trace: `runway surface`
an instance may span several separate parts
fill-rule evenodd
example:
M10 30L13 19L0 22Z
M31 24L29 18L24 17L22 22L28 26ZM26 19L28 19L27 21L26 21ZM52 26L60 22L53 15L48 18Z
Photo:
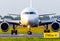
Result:
M8 34L0 34L0 38L30 38L30 37L34 38L38 37L43 38L43 34L31 34L33 35L23 34L14 35Z
M41 37L39 38L44 38L44 34L34 34L30 35L26 34L19 34L15 35L7 34L0 34L0 38L36 38ZM59 37L60 39L60 35L59 33Z

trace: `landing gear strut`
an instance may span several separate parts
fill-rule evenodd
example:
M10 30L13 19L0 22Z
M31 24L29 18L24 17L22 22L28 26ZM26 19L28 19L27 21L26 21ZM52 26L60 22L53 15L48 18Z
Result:
M43 31L46 33L49 33L51 31L49 30L48 29L48 25L44 26L47 28Z
M15 32L15 35L17 35L17 30L15 30L15 25L13 25L13 30L11 30L11 34L12 36Z
M32 32L30 31L31 29L29 25L28 26L28 30L27 34L30 35L32 35Z
M29 34L27 35L32 35L32 32L30 31L26 32Z

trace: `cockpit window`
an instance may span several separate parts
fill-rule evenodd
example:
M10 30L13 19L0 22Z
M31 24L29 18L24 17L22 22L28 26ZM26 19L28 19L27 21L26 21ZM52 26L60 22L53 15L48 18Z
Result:
M35 14L35 12L25 12L25 14Z

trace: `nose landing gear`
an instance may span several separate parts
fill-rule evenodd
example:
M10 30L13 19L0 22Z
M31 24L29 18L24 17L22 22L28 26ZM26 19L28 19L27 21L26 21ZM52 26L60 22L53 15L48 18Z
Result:
M27 34L30 35L32 35L32 32L30 31L31 29L29 25L28 26L28 30Z

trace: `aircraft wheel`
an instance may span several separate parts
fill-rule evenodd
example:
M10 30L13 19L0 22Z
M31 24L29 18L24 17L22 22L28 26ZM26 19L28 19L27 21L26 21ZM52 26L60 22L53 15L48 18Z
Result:
M49 30L44 30L45 33L49 33L51 31Z
M11 31L11 35L13 35L14 31L12 29Z
M15 35L17 35L17 30L15 30Z
M26 32L29 34L27 35L32 35L32 32L30 31Z

